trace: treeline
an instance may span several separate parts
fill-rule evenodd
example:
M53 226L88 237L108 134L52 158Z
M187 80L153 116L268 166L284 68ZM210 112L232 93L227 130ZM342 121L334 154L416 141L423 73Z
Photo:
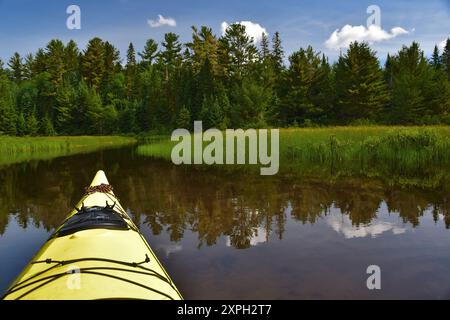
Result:
M275 33L271 40L265 34L258 46L247 36L244 25L233 24L222 37L215 36L210 28L204 26L200 28L192 27L192 42L182 44L175 33L167 33L160 44L150 39L146 43L143 51L137 53L131 43L127 51L126 61L122 61L119 51L110 43L97 38L90 40L85 50L81 51L73 40L65 44L59 40L51 40L46 47L24 57L17 53L5 64L0 61L0 133L12 135L62 135L161 132L180 127L192 127L193 120L203 120L205 127L227 128L234 127L341 125L360 123L403 124L450 124L450 39L441 54L437 47L429 60L416 42L402 48L396 55L387 57L385 65L381 66L375 52L365 43L355 42L331 65L326 56L309 47L303 48L289 56L289 64L285 65L284 53L279 33Z

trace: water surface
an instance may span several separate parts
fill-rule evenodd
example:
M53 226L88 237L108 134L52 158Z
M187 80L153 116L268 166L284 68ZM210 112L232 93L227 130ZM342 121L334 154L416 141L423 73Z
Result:
M186 299L362 299L401 298L450 299L450 190L444 182L430 188L395 185L379 178L355 177L339 177L327 178L312 175L282 174L272 177L261 177L256 172L220 170L211 168L176 167L167 162L138 156L132 147L12 165L0 169L0 291L5 290L81 197L98 169L104 169L122 204L129 212L183 294ZM379 265L382 272L382 290L370 291L366 286L368 265Z

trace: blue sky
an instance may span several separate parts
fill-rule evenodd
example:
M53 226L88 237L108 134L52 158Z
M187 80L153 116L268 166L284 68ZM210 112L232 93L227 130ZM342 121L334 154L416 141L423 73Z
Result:
M174 32L180 35L183 41L189 41L191 32L190 25L207 25L213 28L216 34L221 35L221 23L225 21L229 23L244 21L250 21L263 27L271 36L276 30L281 33L284 48L288 54L308 45L327 54L332 59L338 56L340 50L328 48L324 43L336 29L340 31L346 25L353 27L366 25L367 15L366 10L369 5L376 4L381 8L381 27L388 36L392 28L399 27L406 32L389 39L373 42L372 46L383 60L388 52L394 53L404 44L409 44L414 40L419 42L428 55L434 46L450 36L450 1L442 0L412 1L401 0L395 1L378 0L364 1L343 0L339 1L323 0L308 1L282 0L275 1L263 0L244 0L210 1L202 0L179 1L141 0L104 0L88 1L42 0L38 1L18 0L0 0L0 58L6 62L16 50L23 55L44 46L51 38L59 38L65 41L73 39L83 48L90 38L98 36L115 44L124 54L130 40L139 51L149 37L160 41L166 32ZM67 30L66 25L66 8L73 3L81 8L82 30ZM165 25L155 28L149 26L148 19L157 20L159 15L176 20L176 26Z

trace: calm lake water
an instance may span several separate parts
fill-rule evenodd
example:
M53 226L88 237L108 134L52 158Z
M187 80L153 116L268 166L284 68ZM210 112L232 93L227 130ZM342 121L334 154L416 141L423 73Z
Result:
M324 178L286 174L266 178L243 171L232 172L210 168L174 167L171 163L138 156L132 147L28 163L23 163L0 168L0 291L4 291L75 205L98 169L104 169L123 206L128 210L186 299L389 299L405 298L450 299L450 189L446 186L426 190L412 187L403 188L384 182L378 178ZM381 290L369 291L366 285L368 265L378 265L381 269Z

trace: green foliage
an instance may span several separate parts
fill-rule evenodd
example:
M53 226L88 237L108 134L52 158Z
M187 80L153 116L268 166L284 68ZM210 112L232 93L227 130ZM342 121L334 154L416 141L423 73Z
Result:
M35 136L38 134L39 128L39 122L35 115L34 114L30 114L27 116L26 123L26 134L30 136Z
M388 55L384 69L380 67L376 54L366 43L353 42L332 66L326 56L310 47L300 49L291 54L286 66L280 33L276 32L271 39L263 33L259 49L242 24L232 24L220 38L208 26L192 27L192 40L183 44L175 33L167 33L160 45L152 39L147 40L143 50L137 54L131 42L122 62L120 53L114 45L99 38L91 39L84 50L79 49L74 40L64 44L61 40L53 39L43 48L22 57L18 52L10 58L6 70L0 62L0 132L12 135L99 134L157 132L168 132L180 126L191 128L194 120L203 120L205 127L229 128L278 126L285 127L311 127L341 124L450 124L450 39L442 52L436 47L429 61L416 43L401 49L396 55Z
M17 131L16 130L16 119L17 115L15 107L15 97L16 93L15 90L15 86L9 81L5 75L0 75L0 134L4 134L15 135Z
M338 123L346 124L357 119L374 119L384 108L389 100L386 84L384 80L383 73L380 67L374 51L372 51L366 43L353 42L350 46L346 54L340 57L335 67L335 77L336 97L335 114Z
M189 110L185 107L184 107L180 110L177 121L177 125L179 128L183 128L188 129L192 126L191 120L191 116Z

